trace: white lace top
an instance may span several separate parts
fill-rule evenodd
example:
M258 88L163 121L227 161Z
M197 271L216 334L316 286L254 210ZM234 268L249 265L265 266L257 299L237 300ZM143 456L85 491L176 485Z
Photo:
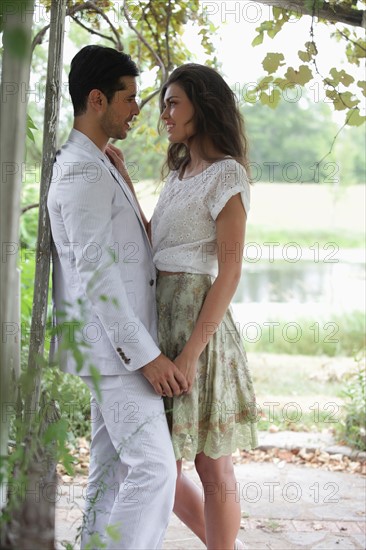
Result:
M250 204L250 187L245 170L241 164L231 158L226 158L211 165L200 174L180 180L177 171L172 171L160 196L151 221L153 254L155 266L160 270L171 272L183 272L208 274L217 277L218 267L216 245L216 228L215 221L218 215L229 199L240 192L244 208L248 215Z

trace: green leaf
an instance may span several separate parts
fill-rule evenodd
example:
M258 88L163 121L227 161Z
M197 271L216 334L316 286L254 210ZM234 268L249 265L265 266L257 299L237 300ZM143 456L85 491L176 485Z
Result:
M317 46L316 45L314 41L309 41L305 43L305 45L309 54L312 56L314 56L318 54Z
M350 126L360 126L366 122L366 116L361 116L360 113L359 109L357 107L353 109L352 110L350 114L347 118L347 120L346 124Z
M275 109L277 106L281 98L281 93L277 88L276 90L275 88L271 90L270 97L268 105L270 108Z
M274 84L283 91L285 88L289 88L293 87L292 83L290 83L287 79L281 78L277 78L274 80Z
M273 15L275 19L279 19L282 15L283 13L283 9L276 6L273 6L272 9Z
M281 92L277 89L275 88L271 90L269 94L263 91L260 95L260 100L263 105L266 105L271 108L274 109L276 108L279 102L281 97Z
M99 369L93 365L90 365L89 370L90 374L92 378L93 385L99 400L102 398L99 384L101 377L101 375Z
M3 35L3 43L4 47L8 49L16 58L24 59L26 57L28 49L29 41L26 31L21 27L14 27L5 31Z
M305 43L306 51L298 50L298 55L301 60L305 62L310 62L314 56L318 55L318 51L315 42L311 41L308 41Z
M298 56L302 62L307 62L311 61L311 56L307 51L303 51L299 50L298 52Z
M333 102L334 110L340 111L348 109L352 109L354 107L359 103L359 99L353 99L353 93L349 92L340 93L334 90L326 90L326 96L330 98Z
M105 530L108 535L114 542L118 542L120 539L120 530L118 525L108 525L105 529Z
M269 75L270 76L265 77L261 80L258 83L254 91L256 92L261 91L267 90L269 88L269 84L273 81L273 77Z
M34 123L32 119L28 113L27 115L27 131L26 129L27 136L34 144L35 142L35 138L33 133L32 130L37 129L37 127Z
M256 46L261 44L263 43L264 33L262 32L256 36L252 42L251 46Z
M268 53L262 63L264 70L268 72L269 73L273 73L277 71L278 67L283 65L284 59L284 55L281 53Z
M32 143L35 143L35 138L33 134L33 133L29 127L28 126L26 133L28 138L28 140L29 138Z
M289 82L301 85L305 85L306 83L310 81L313 76L312 72L307 65L301 65L297 71L293 67L289 67L285 75Z
M268 36L273 39L278 33L281 29L282 27L281 25L275 26L267 32Z
M366 96L366 81L358 81L357 84L358 87L361 88L363 95Z
M60 442L64 442L66 438L68 431L68 421L64 418L62 418L57 421L48 424L47 428L44 434L44 440L46 444L55 441Z
M339 99L344 105L345 103L346 108L352 108L356 106L359 102L358 98L354 98L354 96L351 92L347 91L348 92L339 93Z
M80 349L76 346L72 348L72 354L74 359L76 363L76 368L77 372L80 372L82 370L84 362L84 356Z
M343 70L339 71L335 68L334 67L330 70L330 74L332 75L335 84L341 83L345 86L347 87L352 83L354 82L354 78Z

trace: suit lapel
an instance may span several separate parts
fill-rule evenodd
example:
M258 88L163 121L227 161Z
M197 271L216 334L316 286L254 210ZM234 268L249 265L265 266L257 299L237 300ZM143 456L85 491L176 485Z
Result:
M103 152L84 134L76 129L72 129L69 137L69 141L76 144L84 149L88 150L91 154L96 156L108 169L112 176L118 184L121 189L134 210L145 234L150 252L152 255L151 244L141 217L137 202L134 197L129 188L118 171Z
M121 188L124 193L134 209L140 219L140 213L136 201L131 192L129 188L118 171L111 162L101 158L101 159L108 169L113 177Z
M107 162L104 158L100 157L102 161L106 166L113 177L120 187L133 208L138 218L147 238L150 246L150 242L147 235L146 230L141 217L138 205L135 198L127 185L118 171L110 161Z

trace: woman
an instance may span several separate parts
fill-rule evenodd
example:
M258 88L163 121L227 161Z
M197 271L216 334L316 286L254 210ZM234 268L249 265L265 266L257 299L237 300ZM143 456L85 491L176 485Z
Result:
M246 145L242 120L232 91L219 74L211 68L196 64L186 64L176 69L163 87L160 98L162 120L165 124L170 143L166 162L170 172L151 220L151 227L154 261L159 272L157 287L160 344L162 352L171 358L188 380L188 392L176 398L164 398L177 462L178 475L174 511L210 549L243 548L236 538L240 525L240 502L232 461L232 453L237 449L252 449L257 445L253 386L239 332L228 307L240 280L246 220L249 208L250 190L245 168L247 164ZM194 461L204 489L204 504L198 487L182 473L182 458Z

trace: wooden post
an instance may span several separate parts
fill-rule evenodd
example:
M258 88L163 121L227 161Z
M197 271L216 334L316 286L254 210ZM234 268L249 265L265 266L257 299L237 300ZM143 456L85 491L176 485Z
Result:
M40 397L42 366L38 358L43 356L47 314L51 245L50 228L47 210L47 197L56 150L57 132L61 91L62 60L66 6L66 0L52 0L50 16L51 22L50 28L43 139L43 158L42 162L35 278L28 363L28 383L24 396L24 455L14 474L25 486L23 497L11 514L7 535L7 541L11 548L41 548L45 550L55 550L55 510L57 481L56 472L56 460L53 444L42 445L40 437L48 424L58 419L57 407L53 401L48 403L45 396ZM48 414L41 415L46 409Z
M20 215L21 169L25 154L26 124L26 110L27 106L25 92L29 84L31 33L35 3L31 0L20 2L15 1L1 2L1 9L3 29L3 46L1 83L0 94L0 142L1 146L0 155L1 184L0 191L0 234L1 240L0 283L0 320L1 334L0 357L0 404L1 410L0 433L0 475L1 483L0 492L1 496L0 509L6 504L6 493L8 458L9 423L11 415L11 408L15 409L15 387L11 379L19 374L20 368L18 363L19 357L15 352L14 338L19 337L19 319L14 318L16 295L18 291L17 264L19 245L19 219ZM11 368L11 359L13 358L13 374Z
M33 378L33 391L27 396L25 409L27 422L31 422L32 411L36 411L39 403L41 376L41 368L38 358L43 356L47 314L51 246L50 227L47 209L47 198L57 146L57 133L60 103L64 31L66 7L66 0L52 0L51 9L51 19L45 104L45 110L41 178L39 207L38 236L36 254L36 265L29 349L28 368Z

